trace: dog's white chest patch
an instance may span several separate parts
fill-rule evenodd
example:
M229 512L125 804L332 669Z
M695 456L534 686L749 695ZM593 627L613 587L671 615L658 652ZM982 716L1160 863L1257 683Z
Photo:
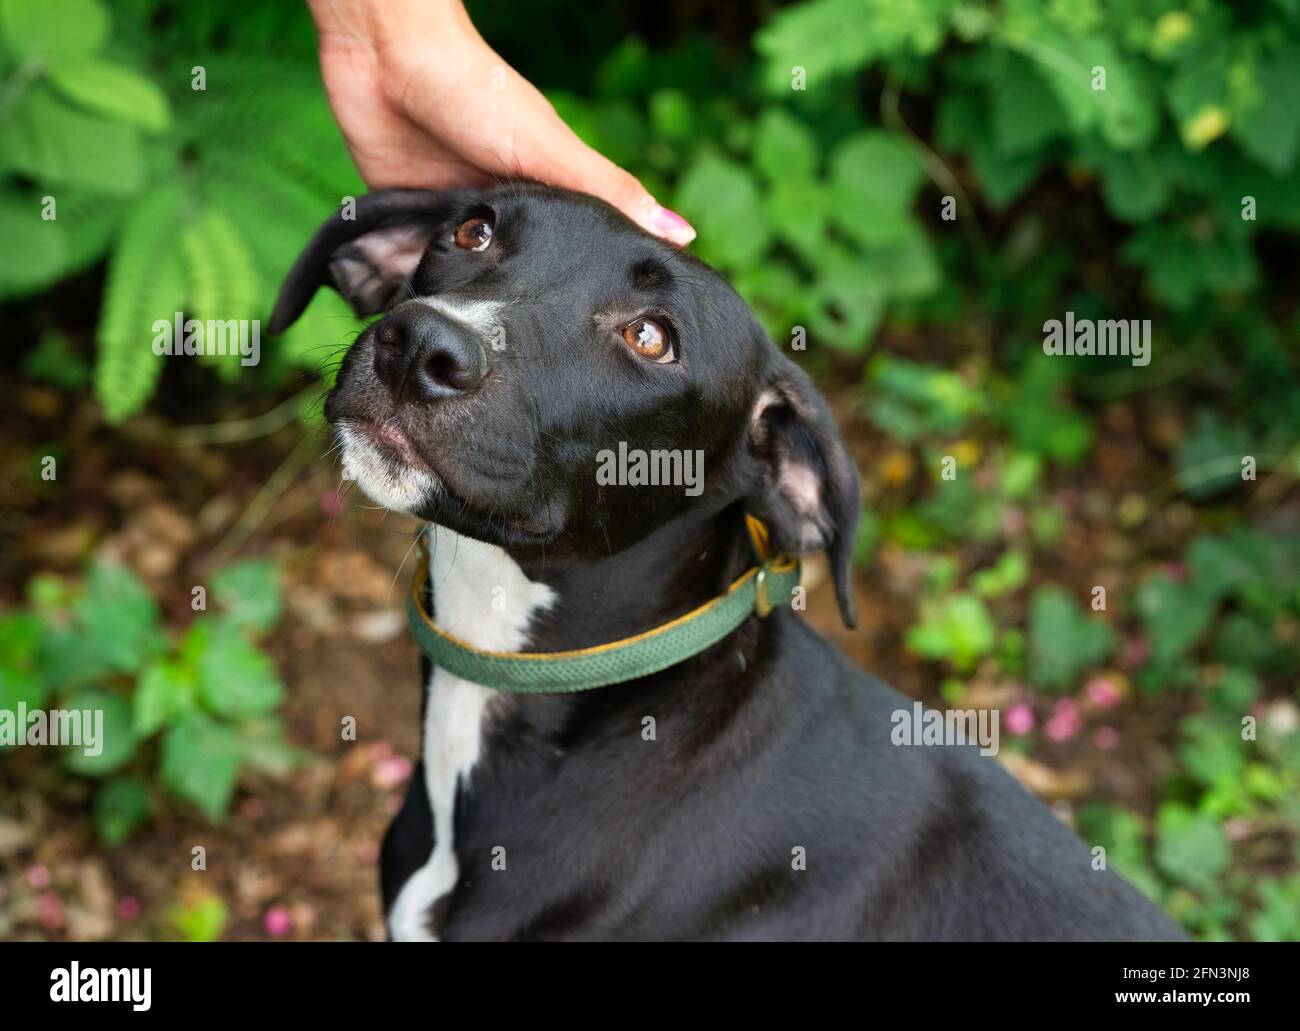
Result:
M436 668L432 671L423 730L422 758L434 825L434 846L428 861L405 882L388 914L389 932L395 940L436 940L427 927L430 907L455 886L459 872L453 837L454 814L458 785L472 791L471 773L480 756L483 727L496 692ZM553 603L555 593L546 585L530 581L502 548L464 537L442 527L430 526L427 532L430 557L429 574L434 593L434 610L439 624L451 634L479 649L514 652L526 648L531 617Z

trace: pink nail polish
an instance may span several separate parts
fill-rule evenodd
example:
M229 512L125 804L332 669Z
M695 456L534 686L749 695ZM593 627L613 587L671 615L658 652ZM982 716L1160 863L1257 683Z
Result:
M654 214L653 223L655 231L680 246L684 246L696 237L696 232L684 218L675 212L659 205Z

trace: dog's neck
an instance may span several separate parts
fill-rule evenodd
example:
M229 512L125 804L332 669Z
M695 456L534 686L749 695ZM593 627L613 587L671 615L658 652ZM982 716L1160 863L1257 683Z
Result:
M435 617L448 632L483 650L554 651L604 644L653 629L718 596L753 561L738 505L721 512L684 517L662 526L630 547L598 561L559 560L539 554L513 557L500 547L475 541L439 527L430 527L430 576ZM743 668L754 634L737 634L691 663L698 676L718 652L727 651L730 668ZM636 694L636 685L618 685L568 698L614 691Z
M734 507L719 513L682 516L663 525L629 547L597 561L556 561L540 555L520 559L521 570L530 581L547 584L553 595L552 603L532 622L530 648L541 651L586 647L632 636L656 628L719 595L752 562L740 508Z

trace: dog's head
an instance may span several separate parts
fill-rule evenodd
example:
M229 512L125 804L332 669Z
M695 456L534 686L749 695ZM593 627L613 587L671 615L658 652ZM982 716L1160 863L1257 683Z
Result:
M794 554L827 549L844 618L853 623L849 570L858 504L858 477L824 402L803 373L770 343L743 302L719 275L588 196L514 183L483 191L386 190L363 196L352 211L326 221L290 271L270 322L271 332L281 332L299 316L320 284L333 285L361 316L381 314L350 347L325 413L341 439L346 470L375 502L521 553L545 547L547 555L599 559L690 513L709 514L739 503L769 524L776 548ZM649 485L655 470L676 470L679 481ZM688 471L699 483L682 484Z

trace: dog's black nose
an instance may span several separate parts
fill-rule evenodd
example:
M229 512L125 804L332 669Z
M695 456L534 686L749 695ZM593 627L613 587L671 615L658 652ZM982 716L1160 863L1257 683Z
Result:
M395 308L375 325L375 371L381 381L400 399L426 402L474 392L488 372L487 354L482 342L474 330L417 301L410 301Z

